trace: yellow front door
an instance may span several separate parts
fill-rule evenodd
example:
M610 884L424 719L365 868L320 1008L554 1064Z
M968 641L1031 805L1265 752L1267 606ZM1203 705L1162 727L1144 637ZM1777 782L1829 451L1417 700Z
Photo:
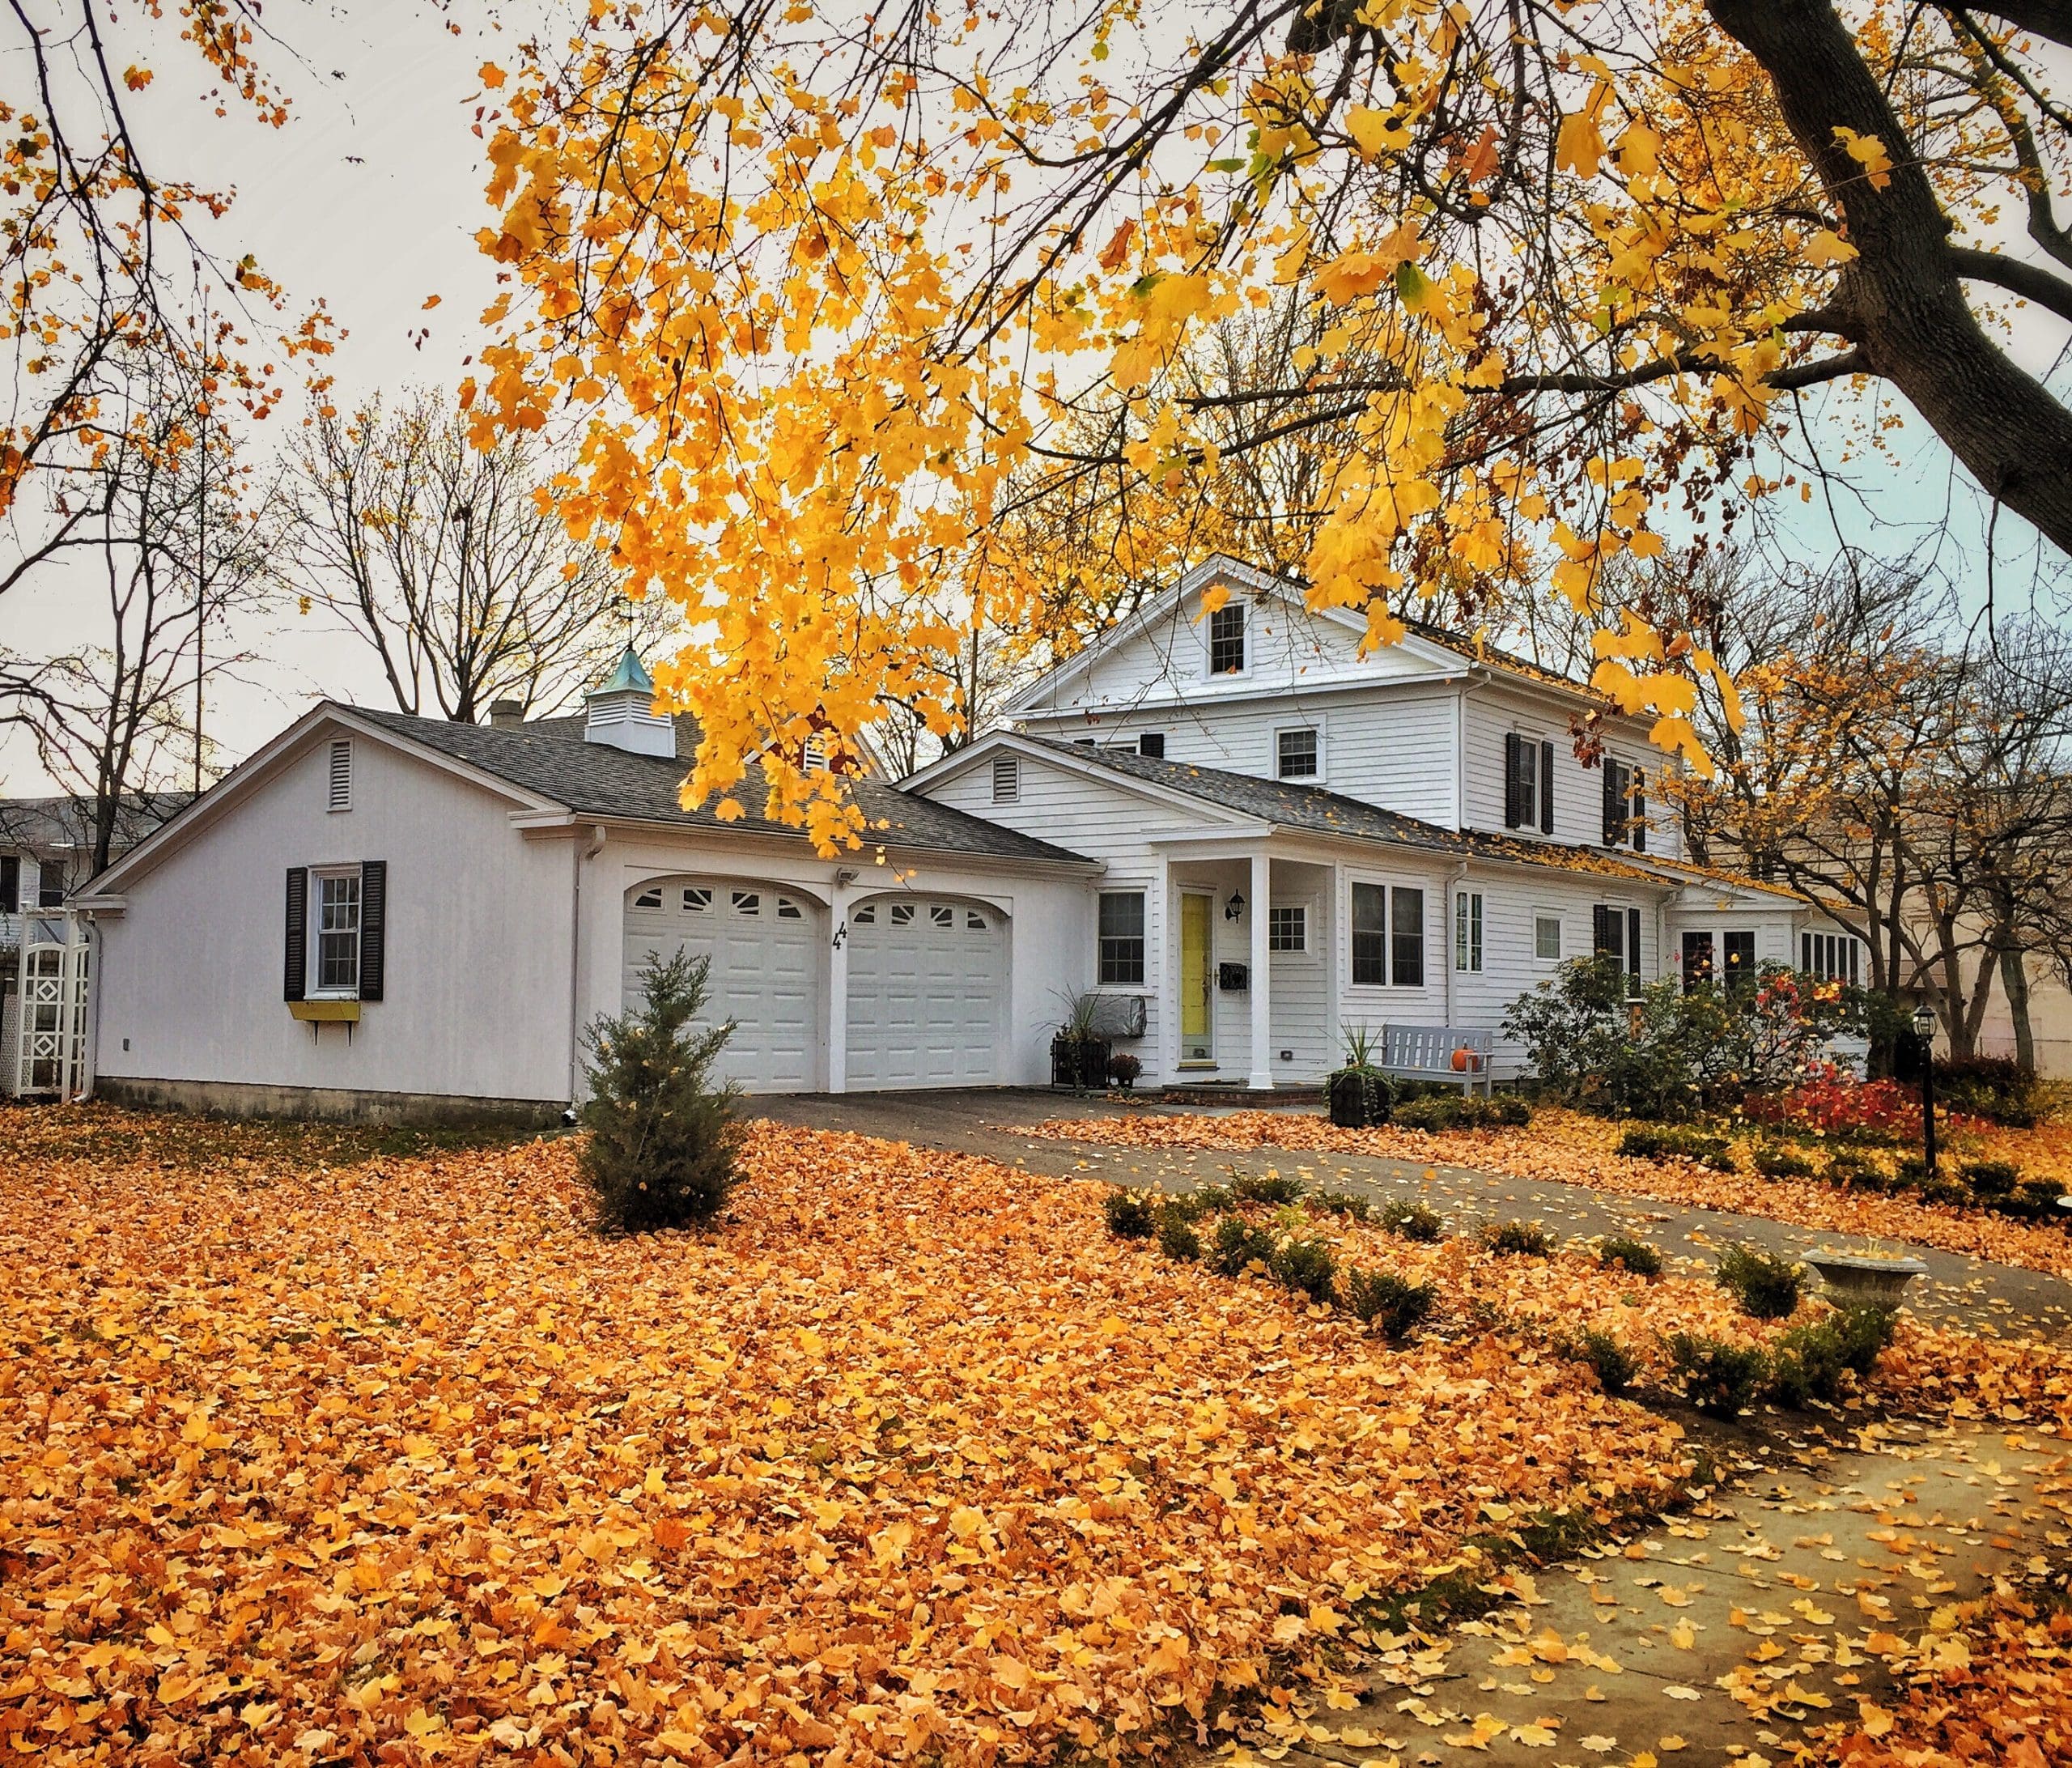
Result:
M1206 1062L1213 1060L1212 994L1213 967L1212 920L1213 899L1208 895L1186 893L1182 897L1180 975L1182 1049L1182 1062Z

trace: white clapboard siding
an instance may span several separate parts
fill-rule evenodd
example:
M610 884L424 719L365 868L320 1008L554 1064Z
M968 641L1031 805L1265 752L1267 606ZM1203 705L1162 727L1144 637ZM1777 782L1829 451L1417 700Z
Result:
M1466 827L1502 833L1505 827L1505 736L1513 731L1554 746L1555 826L1552 839L1571 844L1599 845L1603 832L1603 774L1597 767L1585 767L1577 756L1569 724L1576 703L1568 696L1505 685L1471 693L1465 703L1467 807ZM1648 776L1649 854L1673 859L1681 853L1680 832L1671 807L1654 784L1670 760L1621 723L1608 742L1616 758L1641 765Z

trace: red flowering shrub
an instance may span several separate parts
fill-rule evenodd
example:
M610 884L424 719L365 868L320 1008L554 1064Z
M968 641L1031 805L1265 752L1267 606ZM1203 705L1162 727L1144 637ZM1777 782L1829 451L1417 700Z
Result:
M1743 1103L1744 1114L1754 1122L1815 1133L1840 1139L1895 1142L1909 1140L1919 1133L1921 1105L1917 1091L1887 1079L1866 1082L1832 1066L1812 1069L1803 1083L1785 1092L1754 1094Z

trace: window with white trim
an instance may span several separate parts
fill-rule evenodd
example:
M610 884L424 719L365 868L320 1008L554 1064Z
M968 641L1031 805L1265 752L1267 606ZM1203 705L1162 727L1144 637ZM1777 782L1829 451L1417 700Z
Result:
M986 916L981 912L974 910L966 910L966 925L967 931L983 933L989 930L990 924Z
M860 925L869 925L875 924L877 918L876 905L866 904L857 907L851 913L851 919L853 924Z
M779 896L775 899L777 919L796 921L805 919L803 908L798 903L787 897Z
M1393 886L1356 882L1351 887L1352 983L1364 986L1419 987L1424 980L1424 924L1425 891L1420 887Z
M1277 903L1271 906L1268 913L1268 951L1276 954L1301 954L1307 951L1307 907L1301 903Z
M1019 798L1020 777L1019 757L1004 755L993 758L991 773L991 801L996 803L1017 802Z
M362 884L359 866L329 870L311 869L312 894L311 974L314 985L311 992L315 997L349 998L356 995L359 986Z
M1563 946L1563 922L1559 916L1541 914L1535 917L1535 958L1539 963L1557 963L1561 959Z
M349 811L352 806L352 746L350 739L337 739L330 742L327 786L327 810L332 812Z
M1454 968L1460 972L1480 973L1484 968L1484 903L1482 893L1462 891L1456 895Z
M1247 604L1234 597L1216 609L1208 618L1208 671L1212 675L1244 674L1247 667Z
M1145 978L1145 895L1142 890L1102 892L1099 896L1098 937L1098 976L1100 984L1109 986L1142 986Z
M1801 969L1819 980L1840 981L1853 985L1859 982L1861 974L1860 942L1852 936L1844 933L1806 933L1801 935Z
M1166 737L1164 732L1144 732L1140 733L1136 741L1137 751L1140 756L1151 759L1163 759L1166 753Z
M1322 771L1319 733L1314 727L1304 726L1280 729L1276 733L1277 777L1284 780L1315 779Z
M896 926L910 926L915 921L915 907L910 903L898 903L890 906L890 923Z
M759 916L762 912L760 892L736 890L731 893L731 904L734 912L745 916L754 917Z
M709 887L690 886L684 888L681 894L681 907L686 912L701 913L710 912L714 895Z
M945 904L932 904L928 907L931 924L936 927L947 929L953 927L955 920L954 910L951 906Z
M662 890L659 885L643 889L635 899L633 906L637 908L649 909L660 909L662 906Z

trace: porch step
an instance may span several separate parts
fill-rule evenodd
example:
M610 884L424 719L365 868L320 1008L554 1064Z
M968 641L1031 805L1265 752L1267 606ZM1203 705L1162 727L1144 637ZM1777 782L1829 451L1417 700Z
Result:
M1327 1099L1326 1088L1318 1084L1277 1085L1269 1091L1254 1090L1241 1083L1182 1082L1161 1087L1153 1094L1161 1103L1198 1105L1209 1103L1273 1108L1323 1104Z

